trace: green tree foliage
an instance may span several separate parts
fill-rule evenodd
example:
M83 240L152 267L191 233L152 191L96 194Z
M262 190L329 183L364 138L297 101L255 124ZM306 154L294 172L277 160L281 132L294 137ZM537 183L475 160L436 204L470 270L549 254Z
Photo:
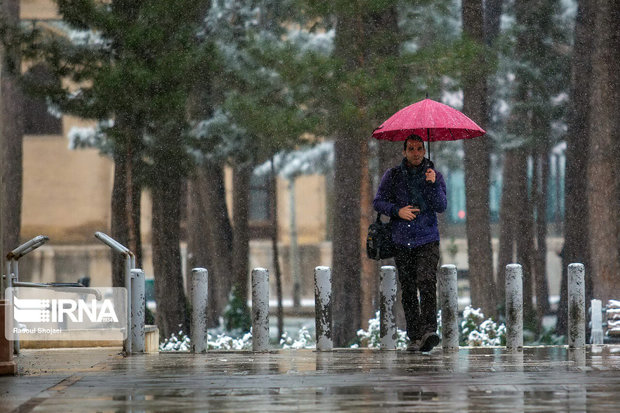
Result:
M183 138L187 129L186 108L188 94L196 80L208 74L213 67L212 51L209 44L197 42L197 25L203 12L204 2L180 1L172 3L161 1L113 1L107 4L86 0L57 0L59 11L63 17L62 34L47 29L45 25L36 24L24 33L24 56L33 62L44 62L56 77L63 80L63 85L26 83L29 92L46 96L50 102L64 113L87 119L102 121L99 125L100 133L117 147L131 145L142 154L147 177L160 177L162 162L176 167L163 169L164 173L183 174L190 164Z
M573 24L571 15L559 0L547 0L533 7L515 2L508 2L505 13L505 19L509 22L503 31L503 35L498 44L500 51L498 71L493 83L497 84L495 99L499 102L494 111L494 130L499 133L494 134L502 148L512 148L525 145L530 147L539 146L549 141L552 145L562 141L568 104L568 95L570 84L570 56ZM525 98L519 98L518 87L524 87L527 91ZM538 123L530 121L534 117L542 118Z
M224 319L224 326L226 331L233 332L242 333L250 330L252 323L251 317L247 310L247 305L244 298L240 297L235 288L233 287L230 293L229 299L223 315Z
M203 15L206 2L185 0L172 2L152 0L99 2L90 0L57 0L59 11L63 17L62 34L46 29L45 25L35 24L23 34L23 54L31 61L44 63L62 84L25 84L30 92L44 96L63 113L99 121L100 133L111 147L117 162L117 154L123 154L116 166L128 161L131 165L126 171L127 187L133 187L132 179L140 180L153 189L153 258L155 270L158 323L165 337L180 326L188 332L185 301L180 271L179 234L179 215L180 180L190 170L191 158L187 155L188 139L187 101L194 83L202 76L208 76L213 67L213 51L209 42L197 42L198 23Z
M197 146L201 154L211 158L227 159L233 163L246 162L255 165L265 161L279 151L294 148L300 143L300 136L305 132L314 128L318 120L306 109L303 88L296 87L296 70L302 63L301 53L294 43L285 39L285 16L281 13L288 8L287 2L281 2L240 0L230 2L214 1L204 21L203 31L206 39L214 41L220 67L210 80L210 93L203 97L209 100L202 103L211 107L210 116L197 120L194 131Z

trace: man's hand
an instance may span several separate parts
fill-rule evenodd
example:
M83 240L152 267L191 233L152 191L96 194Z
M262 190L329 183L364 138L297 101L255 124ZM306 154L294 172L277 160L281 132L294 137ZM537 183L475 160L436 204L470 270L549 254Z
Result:
M425 171L426 181L431 183L435 183L436 178L436 174L434 170L430 168Z
M412 205L408 205L404 207L400 209L399 208L398 214L401 219L410 221L416 218L417 215L420 211L420 209L416 207L415 209Z

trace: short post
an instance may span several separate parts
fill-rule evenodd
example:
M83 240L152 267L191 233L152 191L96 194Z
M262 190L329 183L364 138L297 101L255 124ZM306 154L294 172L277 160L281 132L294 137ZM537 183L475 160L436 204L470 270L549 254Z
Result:
M127 290L127 313L128 317L127 324L127 338L124 343L124 349L127 354L132 354L133 350L132 345L132 336L133 338L132 329L133 322L132 319L132 311L133 313L132 299L133 295L131 291L132 281L132 274L131 257L127 252L124 257L125 261L125 287Z
M591 314L591 344L598 345L604 344L604 338L602 326L602 304L601 300L596 299L592 299L590 308Z
M202 353L207 351L207 317L208 295L208 271L204 268L192 268L191 289L192 314L191 321L191 350L195 353Z
M145 349L145 275L143 270L139 269L131 269L131 287L130 291L132 295L131 302L131 343L132 341L131 348L132 353L143 353Z
M332 330L333 332L331 298L332 298L331 283L331 268L324 266L319 266L315 268L314 278L315 276L315 322L317 351L331 351L333 347Z
M380 273L380 348L385 349L392 350L396 348L397 332L393 307L396 300L396 293L397 289L396 282L396 268L393 266L382 266Z
M585 271L584 264L574 263L568 265L568 344L570 348L585 347Z
M252 329L253 351L260 352L268 351L269 335L269 277L268 270L263 268L256 268L252 270Z
M515 350L523 347L523 283L522 266L518 264L508 264L506 267L506 345L507 349Z
M456 265L443 265L440 269L440 275L438 281L439 297L441 313L441 332L442 346L444 350L453 350L459 348L458 311L457 271Z
M0 376L5 375L15 375L17 372L17 365L13 357L13 342L5 338L5 327L6 312L11 312L11 301L8 299L0 299Z

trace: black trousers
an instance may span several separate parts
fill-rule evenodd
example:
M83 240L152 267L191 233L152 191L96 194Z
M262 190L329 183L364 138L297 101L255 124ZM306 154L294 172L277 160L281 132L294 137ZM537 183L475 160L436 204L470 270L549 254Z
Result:
M436 276L439 259L439 242L433 242L413 248L398 246L395 260L402 291L402 302L407 325L407 334L410 340L420 340L425 333L437 331Z

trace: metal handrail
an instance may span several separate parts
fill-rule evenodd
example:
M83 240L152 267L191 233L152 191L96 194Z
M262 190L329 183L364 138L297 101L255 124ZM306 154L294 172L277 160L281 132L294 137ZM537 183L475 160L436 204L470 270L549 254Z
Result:
M98 231L94 233L95 237L116 251L122 254L129 254L133 255L128 248L112 238L106 234Z
M8 253L6 257L6 274L0 276L0 297L4 299L4 289L7 287L11 287L13 282L18 280L19 275L18 268L18 260L27 254L38 248L49 241L49 236L39 235L20 245Z
M127 354L131 354L132 350L132 337L131 333L132 327L132 319L131 310L132 306L131 285L131 270L135 268L135 255L131 250L103 232L96 231L94 235L98 239L115 251L121 254L125 257L125 287L127 290L127 305L128 313L126 330L127 332L127 338L124 342L124 349Z
M40 235L35 237L23 244L14 249L7 254L7 260L17 260L30 252L46 243L49 239L49 237L42 235Z

